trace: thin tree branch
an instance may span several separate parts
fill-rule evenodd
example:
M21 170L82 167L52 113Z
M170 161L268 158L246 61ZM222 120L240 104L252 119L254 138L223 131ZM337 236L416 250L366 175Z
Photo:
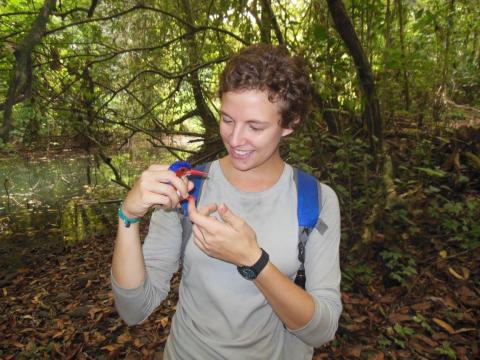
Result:
M174 126L182 123L186 120L195 116L199 115L199 112L197 108L195 109L190 111L179 118L168 124L171 126Z
M3 17L10 16L27 15L37 15L38 13L39 12L22 11L17 11L19 12L4 13L0 13L0 18Z
M127 83L116 90L114 92L111 96L99 109L97 113L101 110L112 101L115 96L119 93L127 88L141 76L145 74L156 74L170 80L181 79L190 74L198 70L209 66L213 64L220 63L226 61L229 57L221 57L196 66L185 71L181 73L176 74L167 72L162 70L150 69L146 69L139 72L130 79Z
M148 6L142 5L137 5L128 9L112 15L108 16L94 18L90 18L82 20L61 26L47 31L44 35L49 35L56 32L64 30L71 27L99 21L106 21L114 19L120 17L137 10L147 10L157 12L170 17L174 19L181 24L186 27L190 29L194 29L196 31L208 30L212 30L220 32L230 36L234 38L243 44L248 46L248 42L239 36L225 29L209 26L204 26L196 27L179 17L173 14L163 10L156 8Z
M148 10L161 13L165 15L173 18L184 25L188 25L188 23L179 17L163 10L139 4L132 7L123 11L107 16L93 18L89 18L68 24L52 29L46 32L46 36L56 32L64 30L68 28L89 23L102 21L106 21L114 19L125 15L138 10Z

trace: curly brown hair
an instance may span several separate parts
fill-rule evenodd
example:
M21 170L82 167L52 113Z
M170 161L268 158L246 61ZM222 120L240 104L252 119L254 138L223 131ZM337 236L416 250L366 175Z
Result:
M242 49L228 61L220 77L219 90L220 99L224 93L231 91L256 90L267 91L269 102L280 102L281 128L294 128L307 117L309 111L311 95L311 85L304 60L297 56L291 56L285 47L265 44L255 44Z

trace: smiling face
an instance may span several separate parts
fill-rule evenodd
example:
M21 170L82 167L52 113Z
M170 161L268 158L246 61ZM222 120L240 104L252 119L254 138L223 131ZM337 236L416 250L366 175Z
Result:
M266 91L252 90L243 90L245 91L225 92L222 97L220 131L223 142L229 154L228 158L233 168L240 171L275 170L279 165L284 166L279 153L279 144L282 137L291 133L293 129L285 129L280 126L280 117L279 104L270 102Z

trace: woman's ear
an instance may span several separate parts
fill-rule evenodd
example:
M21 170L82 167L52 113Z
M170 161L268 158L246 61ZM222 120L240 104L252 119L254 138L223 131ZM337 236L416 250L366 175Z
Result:
M296 117L291 123L290 121L289 128L283 128L282 131L282 137L289 135L293 132L296 127L300 122L300 118Z

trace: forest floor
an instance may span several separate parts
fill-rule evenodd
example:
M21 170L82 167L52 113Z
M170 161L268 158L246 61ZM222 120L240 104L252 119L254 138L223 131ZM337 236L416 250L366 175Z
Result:
M115 311L110 285L110 266L114 235L109 238L93 238L62 249L43 251L28 250L32 259L30 266L4 276L0 281L0 359L56 358L61 359L101 359L116 358L139 359L143 358L162 359L161 352L169 332L171 318L175 310L179 280L178 273L172 280L172 291L159 309L142 325L127 327ZM333 342L316 351L314 359L479 359L479 340L480 298L478 290L480 275L480 249L454 254L440 254L432 248L431 253L422 253L423 265L406 286L385 287L382 273L375 263L369 265L375 270L368 285L354 282L342 292L344 308L336 338ZM342 268L348 268L348 256L343 256ZM341 249L344 255L349 250Z
M343 312L335 339L315 352L315 359L450 359L471 360L480 358L480 224L480 167L478 161L480 131L460 127L455 136L446 142L439 137L423 143L417 136L407 142L393 141L392 154L396 155L395 164L406 164L398 167L396 183L400 201L395 208L385 210L370 243L362 249L352 246L360 241L365 219L354 215L369 210L364 200L372 195L364 190L377 180L369 177L364 184L361 176L352 177L358 183L352 192L355 199L343 211L344 238L341 247L342 287ZM110 284L110 267L114 238L114 233L105 237L93 237L70 246L35 249L26 248L21 252L27 266L14 270L0 272L0 359L105 359L116 358L139 359L161 359L163 347L168 336L177 300L180 274L174 276L169 296L149 319L141 325L129 327L120 319L115 309ZM344 163L338 154L335 160L343 172L353 160ZM355 168L355 174L360 173L362 167L361 158ZM361 156L362 152L353 147L352 152Z

